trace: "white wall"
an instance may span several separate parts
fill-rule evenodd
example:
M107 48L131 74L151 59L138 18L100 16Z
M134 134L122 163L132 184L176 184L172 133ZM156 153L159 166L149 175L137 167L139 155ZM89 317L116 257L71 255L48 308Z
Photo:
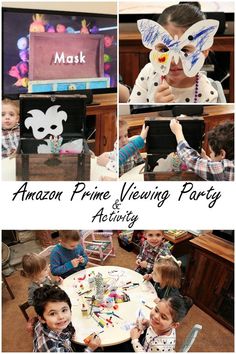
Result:
M67 1L59 2L47 2L43 1L31 2L24 2L18 1L20 2L2 2L2 6L5 7L23 8L49 10L73 11L78 12L99 13L106 14L117 14L117 5L116 1L102 2L78 2L80 1L72 2L65 2Z

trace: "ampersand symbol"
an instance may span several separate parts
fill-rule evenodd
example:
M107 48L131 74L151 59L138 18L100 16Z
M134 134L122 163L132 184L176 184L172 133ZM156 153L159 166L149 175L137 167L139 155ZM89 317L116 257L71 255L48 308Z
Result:
M121 202L120 204L119 199L118 199L116 200L115 201L115 202L112 206L113 209L115 210L119 210L120 208Z

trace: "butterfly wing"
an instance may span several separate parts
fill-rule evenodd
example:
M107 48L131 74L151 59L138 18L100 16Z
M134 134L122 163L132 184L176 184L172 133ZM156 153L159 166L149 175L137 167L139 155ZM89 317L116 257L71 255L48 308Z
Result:
M179 54L182 61L183 70L186 76L190 77L194 76L199 72L203 65L205 60L205 55L201 52L208 49L213 45L214 36L219 26L219 21L215 20L203 20L198 22L193 25L181 36L179 46ZM188 47L191 48L190 52L186 55L183 50L184 47Z
M154 67L156 71L162 75L166 75L169 71L171 61L173 54L172 50L173 42L175 42L168 32L159 24L154 21L147 19L142 19L137 21L139 31L140 31L142 38L143 45L147 48L152 50L150 53L150 60ZM155 48L157 44L162 44L166 48L164 52L160 51Z

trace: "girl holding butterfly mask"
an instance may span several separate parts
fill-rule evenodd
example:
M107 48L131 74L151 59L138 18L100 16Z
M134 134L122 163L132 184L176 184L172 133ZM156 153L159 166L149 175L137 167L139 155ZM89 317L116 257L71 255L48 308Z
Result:
M220 23L215 20L206 20L204 15L197 6L189 4L181 4L171 6L165 9L158 19L158 23L147 19L138 20L138 27L141 33L144 46L151 49L150 56L150 61L141 71L137 79L129 100L132 103L144 103L148 102L165 103L179 102L184 103L192 102L196 103L211 102L217 102L218 93L212 86L205 74L200 72L206 58L213 43L213 39Z

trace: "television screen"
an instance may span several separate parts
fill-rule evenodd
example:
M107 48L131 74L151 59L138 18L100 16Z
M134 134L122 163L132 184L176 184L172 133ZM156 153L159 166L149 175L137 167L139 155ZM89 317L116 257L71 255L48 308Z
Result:
M2 65L3 97L17 98L20 93L63 92L73 90L78 91L91 89L93 93L108 92L115 92L117 85L117 20L116 15L109 15L85 13L40 10L7 8L3 8L3 36L3 61Z

